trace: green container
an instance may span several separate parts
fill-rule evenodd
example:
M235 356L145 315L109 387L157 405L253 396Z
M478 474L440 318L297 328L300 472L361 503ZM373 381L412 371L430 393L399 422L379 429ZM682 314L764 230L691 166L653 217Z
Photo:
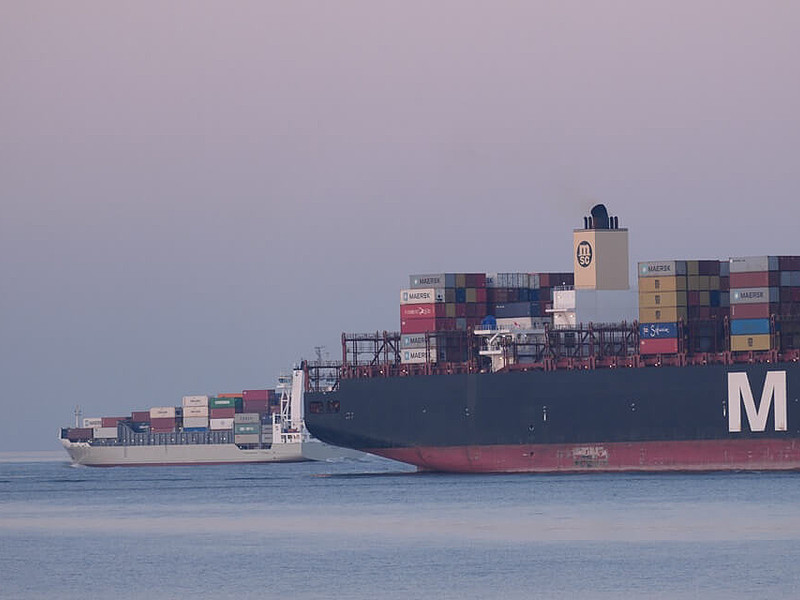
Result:
M209 408L236 408L240 403L239 398L227 398L209 397Z
M236 423L234 427L234 432L236 435L243 434L261 434L261 427L260 423Z

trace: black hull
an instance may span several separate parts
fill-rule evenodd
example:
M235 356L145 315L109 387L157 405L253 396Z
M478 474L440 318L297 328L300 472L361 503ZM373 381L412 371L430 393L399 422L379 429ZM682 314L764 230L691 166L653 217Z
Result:
M800 366L797 362L776 364L722 365L519 372L378 378L343 379L335 393L306 393L306 425L313 435L328 443L396 458L428 469L466 471L655 470L769 468L800 469ZM731 425L729 401L729 373L746 374L747 390L734 389L742 431ZM755 406L748 411L741 398L751 392ZM761 396L767 380L774 385L766 398Z

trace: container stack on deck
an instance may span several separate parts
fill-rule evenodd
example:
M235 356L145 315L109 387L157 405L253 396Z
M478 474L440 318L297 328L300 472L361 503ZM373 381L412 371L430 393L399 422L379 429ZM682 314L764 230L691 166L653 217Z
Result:
M486 276L487 288L488 314L496 318L498 328L533 328L543 320L549 320L547 309L553 301L553 289L562 286L570 286L574 284L574 273L493 273Z

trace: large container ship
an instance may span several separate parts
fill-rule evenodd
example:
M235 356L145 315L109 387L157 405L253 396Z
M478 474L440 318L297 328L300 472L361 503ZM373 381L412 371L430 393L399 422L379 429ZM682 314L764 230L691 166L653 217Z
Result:
M601 471L800 470L800 256L735 257L722 260L679 260L639 262L636 289L630 287L627 231L599 204L574 232L573 273L412 274L409 288L400 292L400 333L343 334L338 381L331 391L310 391L305 397L308 430L322 441L413 464L424 470L460 472L572 472Z
M276 390L248 390L238 393L184 396L180 406L153 407L145 411L136 411L125 417L81 418L76 410L76 427L61 429L60 439L74 464L86 466L148 466L291 462L359 457L361 453L331 446L310 436L303 421L303 399L306 371L297 368L291 376L282 377Z

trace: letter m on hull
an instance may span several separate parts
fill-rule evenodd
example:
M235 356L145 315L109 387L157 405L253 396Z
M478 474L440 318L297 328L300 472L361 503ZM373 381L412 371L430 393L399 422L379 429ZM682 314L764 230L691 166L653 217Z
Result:
M787 396L786 371L767 372L758 408L756 406L747 373L728 373L728 410L729 432L741 432L741 406L744 405L751 432L761 432L765 431L770 408L774 400L774 421L775 431L787 431Z

